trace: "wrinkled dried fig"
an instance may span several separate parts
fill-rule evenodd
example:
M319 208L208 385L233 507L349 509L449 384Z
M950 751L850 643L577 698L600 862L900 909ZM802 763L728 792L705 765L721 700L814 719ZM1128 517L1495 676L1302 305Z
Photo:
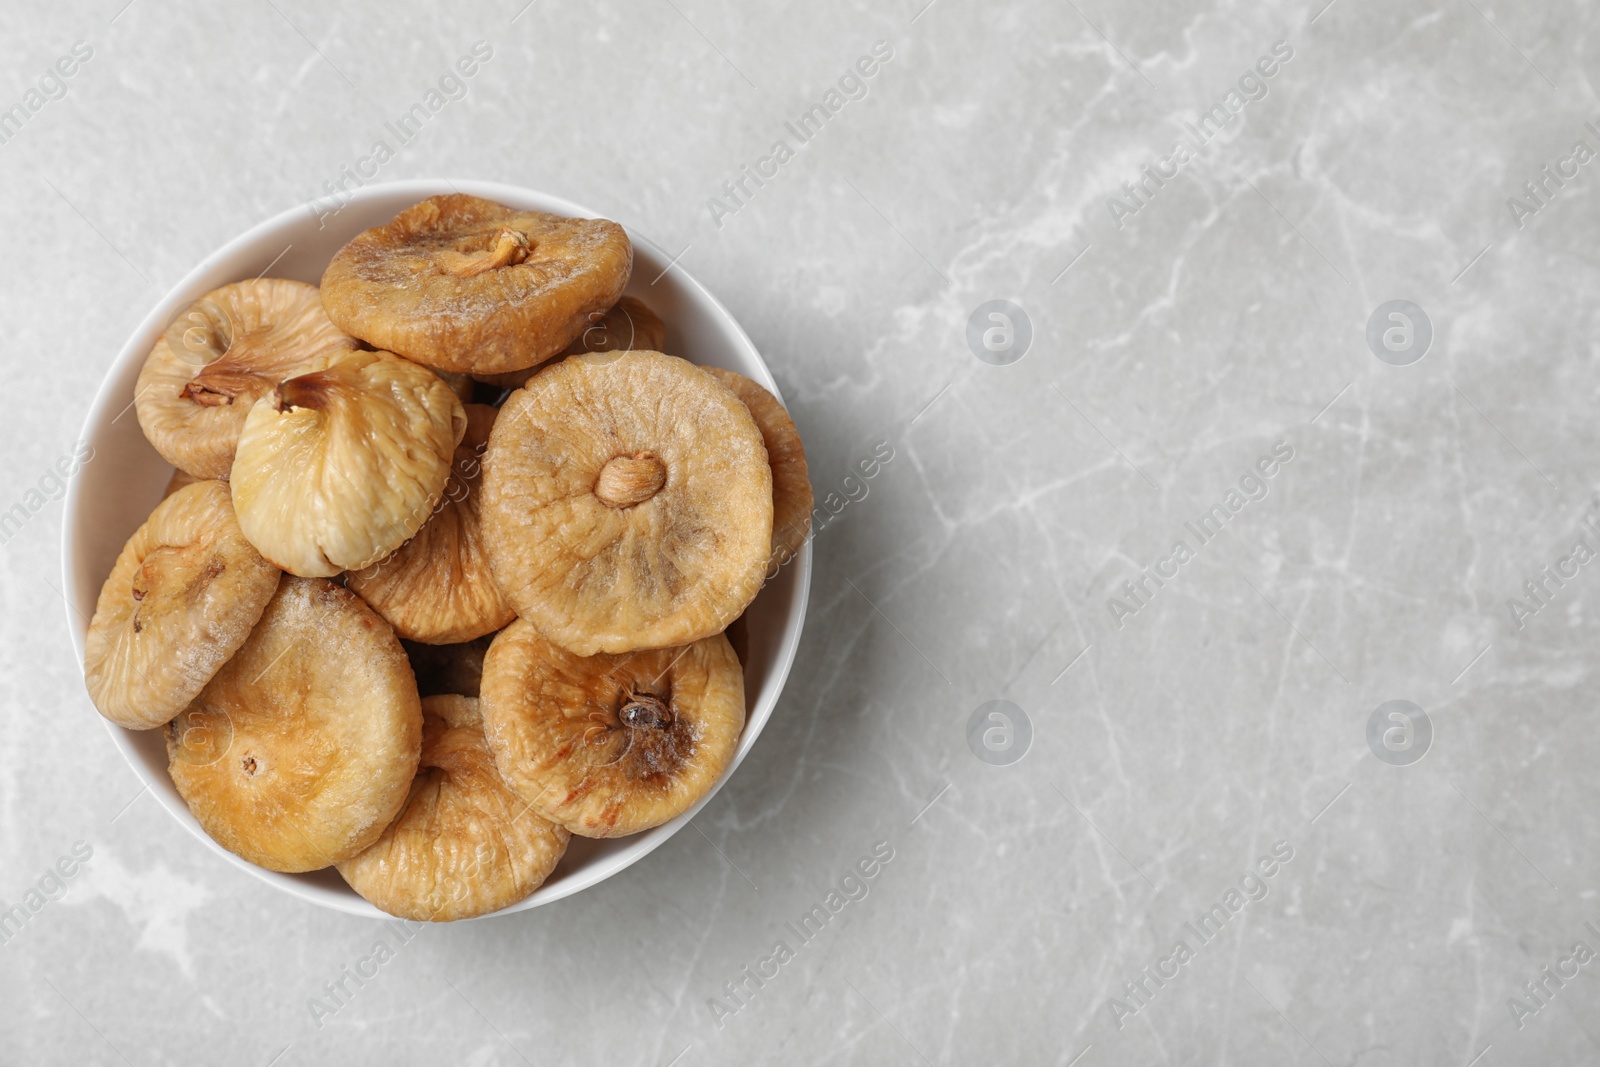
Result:
M85 679L92 701L105 718L130 729L152 729L178 716L243 644L274 594L282 575L248 543L238 526L226 485L206 480L181 489L160 504L124 547L101 591L85 644Z
M589 327L559 355L577 355L589 352L632 350L664 350L667 329L662 319L640 301L631 297L624 297L608 311L591 313ZM501 374L479 375L478 380L504 388L518 389L541 368L537 367Z
M467 405L468 429L455 454L453 471L433 515L414 536L393 554L365 569L348 572L347 585L385 618L403 639L433 644L458 644L503 629L515 616L493 579L483 542L480 518L481 459L499 411L484 405Z
M139 376L135 397L138 421L150 442L171 464L199 478L227 478L243 423L255 402L279 383L331 351L352 349L357 343L332 324L324 310L317 287L285 279L258 279L226 285L205 295L179 315L151 351Z
M572 219L535 212L522 212L469 195L434 196L399 213L390 223L362 232L335 255L322 278L324 304L334 323L369 343L441 370L479 375L504 373L530 367L561 352L590 325L589 314L608 309L619 300L632 270L633 248L621 226L607 220Z
M182 714L167 726L169 773L199 824L222 846L257 865L279 872L305 872L335 865L367 849L402 810L417 768L421 743L421 704L409 664L392 630L355 595L327 580L286 578L247 642Z
M660 352L629 352L571 357L547 369L506 402L490 438L483 485L484 526L495 578L515 610L553 640L580 655L685 644L722 631L759 591L771 549L772 478L759 430L744 403L693 365Z
M445 487L456 446L466 430L466 415L456 395L430 371L387 352L353 352L286 381L258 401L246 420L230 480L241 529L262 554L290 573L308 577L330 577L344 570L366 568L399 548L426 523Z
M436 695L458 695L476 697L480 694L483 660L492 639L492 634L469 642L449 645L431 645L407 641L402 641L416 676L420 694L425 698Z
M731 390L749 409L762 435L772 472L774 499L772 554L768 574L772 573L795 555L807 540L814 501L803 445L794 423L787 412L772 394L755 382L735 372L715 367L706 366L701 368Z
M416 921L449 922L495 912L525 899L546 880L565 852L571 833L536 815L501 779L486 744L478 700L462 696L438 696L423 700L424 722L420 768L403 811L371 847L337 866L342 877L363 897L387 913Z
M581 836L603 838L636 833L664 823L687 810L716 783L734 754L745 719L743 673L727 640L720 633L686 646L618 655L577 656L544 639L527 620L518 620L496 637L485 660L482 699L486 736L502 776L536 812Z

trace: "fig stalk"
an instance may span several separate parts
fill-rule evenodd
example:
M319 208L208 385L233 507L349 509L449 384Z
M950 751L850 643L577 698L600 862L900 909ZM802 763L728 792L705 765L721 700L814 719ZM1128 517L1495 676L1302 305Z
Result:
M617 456L602 466L594 492L600 502L611 507L627 507L642 503L655 495L666 482L666 467L651 451L641 451L632 456Z
M666 729L672 725L673 716L666 703L652 694L644 693L632 695L618 713L619 720L626 726L637 729Z
M474 256L463 256L446 266L448 272L460 278L471 278L498 268L522 263L531 252L531 245L526 235L519 231L507 228L499 231L494 248Z

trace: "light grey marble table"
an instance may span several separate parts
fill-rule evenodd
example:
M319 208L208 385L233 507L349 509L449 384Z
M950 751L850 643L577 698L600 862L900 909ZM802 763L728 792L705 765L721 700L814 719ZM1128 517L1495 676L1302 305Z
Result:
M1570 0L1420 0L735 3L731 0L209 4L101 0L8 7L1 24L0 163L0 316L7 374L0 511L23 505L1 548L0 900L47 899L0 947L0 1061L9 1064L1111 1064L1566 1065L1600 1061L1600 862L1597 858L1600 550L1600 322L1596 310L1600 112L1596 5ZM728 304L767 356L805 436L817 495L836 515L820 533L807 636L783 700L748 762L690 829L623 875L563 903L506 919L404 932L301 905L207 854L149 799L110 743L76 675L58 585L62 507L52 466L72 453L92 393L130 329L194 262L259 220L345 183L440 175L503 180L578 199L666 247ZM477 42L491 54L469 80L440 82ZM404 137L391 125L420 102L428 119Z

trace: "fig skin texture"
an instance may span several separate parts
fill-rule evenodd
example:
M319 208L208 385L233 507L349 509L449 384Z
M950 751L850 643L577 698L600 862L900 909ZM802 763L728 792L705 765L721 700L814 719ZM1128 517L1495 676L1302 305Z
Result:
M632 350L665 351L666 329L664 321L640 301L632 297L624 297L605 313L591 313L588 328L559 355L567 356L593 352ZM521 388L540 368L534 367L504 374L477 375L477 381L507 389Z
M483 492L484 527L495 577L514 610L552 640L579 655L683 645L720 632L746 608L761 586L771 551L772 475L759 431L748 409L728 390L688 362L656 352L627 351L571 357L542 371L502 407L486 453Z
M456 450L452 474L433 515L413 538L391 555L367 568L347 573L346 584L390 623L402 639L432 644L460 644L490 634L509 624L515 615L494 581L483 540L480 517L482 460L498 410L484 405L467 405L468 430Z
M433 372L387 352L353 352L286 381L257 402L246 421L230 481L241 528L262 554L290 573L305 577L328 577L369 566L398 549L426 523L446 486L454 453L466 429L466 414L457 396Z
M322 278L322 299L332 322L370 344L440 370L476 375L499 374L531 367L560 353L591 325L590 314L607 310L618 302L631 274L634 250L621 226L604 219L576 219L512 209L477 197L452 194L429 198L399 213L390 223L360 233L334 256Z
M795 555L804 544L809 534L814 497L801 438L789 414L771 393L755 382L733 371L708 366L700 368L733 392L749 409L762 435L772 472L774 495L772 551L768 574L772 575Z
M148 440L171 464L197 478L227 479L240 433L253 404L282 381L333 352L352 350L358 342L335 327L325 312L316 286L283 279L259 279L235 283L211 291L182 312L152 349L139 376L135 396L136 415Z
M498 635L485 659L482 694L485 733L502 776L533 810L582 837L605 838L634 834L661 824L686 811L713 787L732 760L745 720L744 674L727 639L719 633L681 648L587 657L575 655L544 639L528 621L520 619Z
M353 594L327 580L286 577L249 640L166 732L170 776L200 825L224 848L268 870L291 873L323 869L359 854L379 838L404 805L419 763L422 731L421 703L409 663L390 627Z
M85 643L85 682L96 708L108 719L128 729L153 729L177 717L246 641L278 587L282 574L248 543L237 524L226 485L205 480L179 489L162 502L124 547L102 589Z
M502 780L485 742L478 700L462 696L436 696L423 701L424 721L420 768L403 811L372 847L337 866L347 883L368 901L389 914L416 921L447 922L493 913L525 899L542 884L564 856L571 834L538 816Z

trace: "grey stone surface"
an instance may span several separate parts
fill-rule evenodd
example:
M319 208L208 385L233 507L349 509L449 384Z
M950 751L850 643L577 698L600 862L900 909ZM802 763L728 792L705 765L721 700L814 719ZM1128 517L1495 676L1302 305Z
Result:
M1 549L0 899L16 903L79 841L93 856L0 951L0 1062L24 1064L597 1063L634 1064L1575 1064L1600 1062L1600 964L1562 964L1577 942L1600 951L1595 709L1600 565L1583 566L1540 607L1523 588L1569 555L1600 503L1596 160L1538 204L1522 186L1600 138L1595 4L1496 0L936 2L739 4L726 0L319 4L290 0L211 5L99 0L13 7L0 16L0 107L16 102L79 40L93 56L0 147L0 316L8 373L0 510L22 501L73 443L107 363L149 306L204 255L264 217L318 196L480 39L494 57L374 179L446 175L509 181L581 200L670 249L735 312L767 357L806 438L818 497L850 501L820 536L808 633L783 701L750 759L690 831L605 885L529 915L418 932L330 1017L310 1004L392 932L290 900L208 855L152 803L109 742L77 678L58 591L61 503L47 498ZM746 203L710 203L881 40L894 54ZM1368 318L1390 300L1414 301L1433 328L1424 358L1398 366L1368 348ZM1367 721L1388 700L1414 701L1431 723L1431 751L1409 766L1374 754ZM969 345L968 316L993 299L1022 307L1033 339L1020 360L980 360ZM787 930L882 841L894 859L808 943ZM1121 192L1219 103L1230 121L1142 203ZM1021 761L980 760L971 746L1005 747L1005 721L968 733L974 709L997 699L1028 716L1032 747ZM781 940L794 952L743 1004L726 993ZM1292 56L1234 103L1226 95L1277 45ZM1229 921L1208 943L1184 927L1220 903ZM1219 503L1228 521L1205 544L1186 527ZM894 455L869 482L849 477L881 441ZM1545 965L1579 975L1529 996ZM1147 565L1175 575L1126 598ZM1275 446L1293 457L1251 480Z

